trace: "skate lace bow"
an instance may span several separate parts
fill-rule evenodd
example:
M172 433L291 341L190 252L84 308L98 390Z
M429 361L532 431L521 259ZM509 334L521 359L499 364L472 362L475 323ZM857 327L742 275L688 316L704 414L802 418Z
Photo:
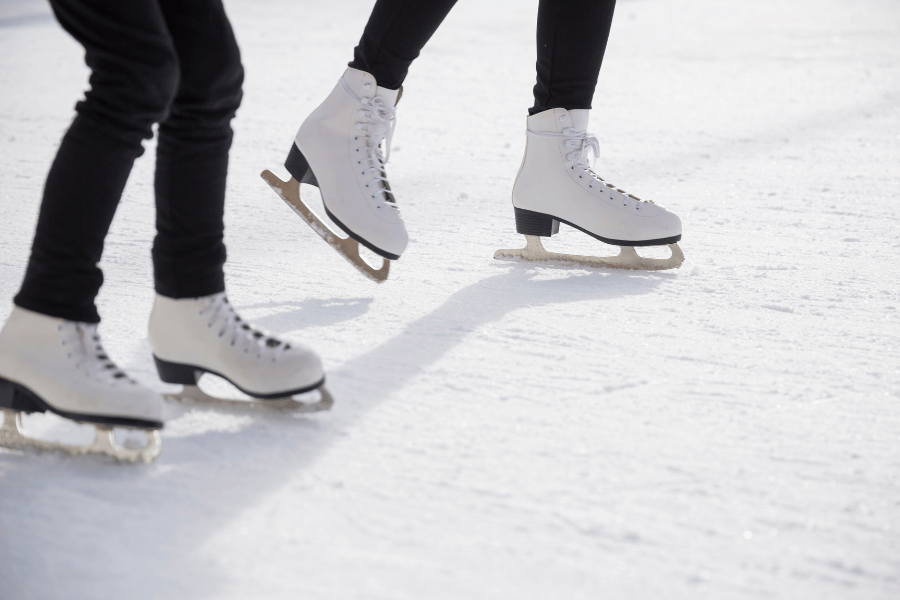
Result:
M61 344L67 348L67 357L75 360L75 368L83 372L87 378L93 377L100 381L106 380L112 386L118 383L137 383L131 379L111 360L102 346L96 325L77 322L67 322L59 325L59 331L65 333Z
M526 129L526 135L534 137L565 140L566 147L578 147L566 156L567 160L576 160L575 166L582 166L585 170L592 171L594 164L599 156L599 141L593 134L586 131L573 128L565 128L562 133L548 132L536 132ZM586 155L589 150L593 155L593 159L588 165Z
M208 328L218 327L218 336L229 338L230 346L239 346L243 352L248 354L254 352L258 359L269 357L274 363L290 346L270 334L252 327L239 316L231 305L224 293L220 293L208 300L200 311L200 315L210 315L207 324Z
M566 155L566 159L575 161L571 168L579 167L591 177L607 187L636 201L638 207L641 202L655 203L653 200L643 200L611 184L598 175L594 170L594 165L599 155L599 142L596 136L584 130L579 130L575 128L565 128L562 133L548 132L536 132L526 129L526 136L565 140L565 146L573 148L573 151ZM593 158L588 164L587 154L589 150L593 154Z
M361 133L356 137L365 139L368 155L362 158L358 164L369 163L370 165L363 170L363 174L370 171L374 177L365 185L384 195L386 200L395 210L399 210L394 201L386 173L385 166L389 159L392 139L396 123L396 110L381 96L376 96L372 98L364 97L360 98L342 78L339 83L342 90L351 100L363 107L359 112L359 116L367 118L367 122L356 124Z

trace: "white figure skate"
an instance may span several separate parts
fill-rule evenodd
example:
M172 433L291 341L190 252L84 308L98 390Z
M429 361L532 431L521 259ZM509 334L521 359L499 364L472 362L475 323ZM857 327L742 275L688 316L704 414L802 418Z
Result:
M162 381L185 386L181 393L164 395L167 399L196 404L234 408L287 410L309 412L329 409L334 401L323 385L325 377L319 357L313 350L301 344L283 341L251 326L236 313L223 292L201 298L172 299L157 294L149 325L149 338L158 372ZM226 380L254 400L232 400L214 397L202 391L197 385L204 372L216 375ZM319 402L311 403L295 400L292 396L318 389L321 395Z
M401 91L378 87L372 74L348 68L330 95L301 125L284 166L293 177L286 183L267 170L261 176L314 230L364 274L377 282L384 281L388 276L390 260L398 260L408 244L408 235L387 178L385 166L389 158L391 141L396 121L395 108ZM350 238L341 238L328 228L300 199L300 183L318 186L326 213ZM385 258L380 269L373 269L359 257L359 243Z
M54 318L15 306L0 334L0 407L3 413L3 424L0 428L0 446L62 452L72 455L99 454L130 462L152 462L161 452L162 405L160 396L131 379L109 359L100 342L96 325ZM96 435L93 443L84 447L28 438L22 431L20 413L50 411L73 421L95 424ZM145 431L148 445L141 449L126 449L116 442L112 428L118 426Z
M590 110L568 110L556 108L528 117L526 151L514 187L512 196L517 232L526 235L526 248L514 250L497 250L494 259L522 259L532 261L561 261L593 266L648 270L677 269L685 258L676 243L682 236L681 222L677 216L651 201L643 201L600 178L587 162L587 151L599 154L599 141L587 131ZM561 221L603 242L621 247L620 254L614 257L576 256L545 251L539 237L548 237L558 232ZM668 245L672 255L666 259L645 258L635 253L634 246Z

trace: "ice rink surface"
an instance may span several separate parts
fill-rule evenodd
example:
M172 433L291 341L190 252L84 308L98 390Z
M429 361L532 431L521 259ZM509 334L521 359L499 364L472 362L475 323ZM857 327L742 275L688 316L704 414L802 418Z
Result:
M279 172L298 125L337 83L368 16L372 0L226 0L247 68L245 100L236 120L226 214L229 296L244 315L263 327L307 341L322 353L336 403L331 413L287 416L169 407L161 457L150 467L0 450L0 598L420 599L897 599L900 595L900 8L896 1L620 0L590 120L602 146L597 171L616 185L673 209L683 219L685 264L677 271L646 273L494 261L495 249L519 247L509 196L524 147L525 116L534 80L534 0L461 1L424 51L406 80L388 172L411 234L411 245L382 286L363 278L290 211L258 177L265 167ZM5 320L23 273L47 168L87 81L81 51L37 0L2 0L0 6L0 317ZM133 171L102 258L106 283L98 299L106 348L137 379L164 392L152 364L145 328L152 297L153 142ZM565 225L546 247L571 254L614 252ZM37 435L71 437L86 433L54 416L32 416L25 423Z

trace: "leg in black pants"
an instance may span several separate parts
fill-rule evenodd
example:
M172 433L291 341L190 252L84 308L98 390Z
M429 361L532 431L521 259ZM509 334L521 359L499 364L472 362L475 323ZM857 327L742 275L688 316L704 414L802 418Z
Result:
M158 0L173 41L180 65L179 86L168 117L159 126L155 185L157 216L157 233L153 248L155 288L159 294L172 298L200 297L225 290L223 268L227 255L223 244L225 187L229 152L233 135L230 123L241 101L243 76L238 46L220 0L189 2L182 0Z
M76 105L77 116L65 136L48 175L34 242L23 285L14 301L18 306L53 317L92 323L100 321L93 301L104 279L98 267L104 240L135 159L143 153L142 140L152 137L152 124L160 122L157 174L158 235L153 249L158 292L171 296L211 294L223 290L222 212L228 151L231 143L230 121L240 101L242 74L237 46L219 0L189 4L189 11L176 1L137 0L122 3L99 0L51 0L51 4L61 25L85 47L85 59L92 72L85 99Z
M592 99L608 38L616 0L541 0L538 11L537 30L537 84L534 89L535 103L528 113L535 114L551 108L590 109ZM372 74L382 87L397 89L403 82L411 64L455 4L457 0L378 0L375 6L349 66Z
M394 90L398 89L402 84L412 63L458 0L377 0L358 45L354 51L354 59L348 66L373 74L379 86Z
M541 0L538 11L537 32L537 83L534 88L535 105L529 109L529 114L533 115L552 108L579 109L590 109L609 35L615 6L615 0Z

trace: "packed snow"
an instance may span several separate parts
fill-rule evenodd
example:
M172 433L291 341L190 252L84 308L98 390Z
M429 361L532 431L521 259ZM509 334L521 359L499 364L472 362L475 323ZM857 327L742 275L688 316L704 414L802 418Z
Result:
M331 412L299 415L202 409L169 404L161 457L152 466L0 450L0 598L420 599L679 598L896 599L900 594L900 4L892 0L619 1L590 123L602 144L597 169L606 179L643 198L652 198L682 216L686 262L679 270L652 273L492 260L495 249L521 247L509 195L524 149L525 117L534 80L534 0L461 1L425 49L406 80L388 172L411 235L410 247L381 286L361 276L288 208L258 177L266 167L280 174L297 126L336 84L362 31L373 0L226 0L247 68L245 99L236 119L227 204L228 293L240 312L261 327L306 341L322 354L335 404ZM0 319L7 318L24 271L46 172L87 81L82 52L39 0L3 0L0 13ZM179 389L158 382L145 329L153 297L151 263L154 143L136 165L105 247L101 334L112 357L143 383L163 392ZM26 417L28 432L49 439L89 439L92 431L47 414ZM564 225L545 247L574 255L616 252Z

